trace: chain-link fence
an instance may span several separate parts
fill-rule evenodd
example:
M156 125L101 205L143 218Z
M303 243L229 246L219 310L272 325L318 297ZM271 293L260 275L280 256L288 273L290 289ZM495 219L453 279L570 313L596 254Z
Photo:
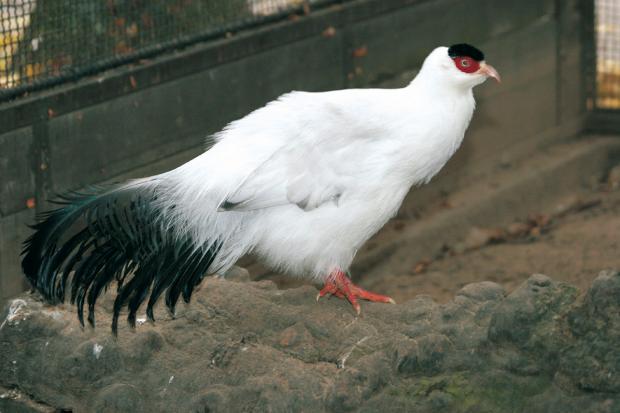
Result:
M620 109L620 0L595 0L595 23L596 45L596 96L595 100L597 109Z
M339 3L347 0L0 0L0 100L5 100L30 91L87 75L118 65L154 55L163 51L219 36L297 13L307 13L316 8L332 3Z

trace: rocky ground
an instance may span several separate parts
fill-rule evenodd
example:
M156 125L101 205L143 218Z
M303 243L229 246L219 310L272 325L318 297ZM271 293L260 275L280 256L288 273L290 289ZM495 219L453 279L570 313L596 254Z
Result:
M515 289L532 273L544 273L559 281L567 282L585 291L602 268L620 268L620 190L609 190L605 187L559 201L556 211L534 212L528 217L522 217L506 227L490 228L473 227L465 240L456 240L427 260L411 263L409 272L370 277L362 282L365 287L392 295L397 301L411 298L417 294L428 294L441 303L449 301L460 288L469 283L486 280L499 283L509 292Z
M397 305L364 303L362 317L355 318L349 304L334 298L315 303L316 289L307 286L281 291L271 281L241 282L208 279L190 305L180 308L174 320L160 307L156 324L139 323L135 331L123 326L116 340L109 332L109 299L99 308L97 329L81 329L72 308L43 305L35 296L25 295L12 301L0 328L0 412L77 411L95 412L162 411L228 412L259 411L284 412L354 411L427 412L620 412L620 273L609 271L600 274L582 296L576 287L534 274L508 295L497 283L485 282L464 286L449 303L439 304L426 295Z

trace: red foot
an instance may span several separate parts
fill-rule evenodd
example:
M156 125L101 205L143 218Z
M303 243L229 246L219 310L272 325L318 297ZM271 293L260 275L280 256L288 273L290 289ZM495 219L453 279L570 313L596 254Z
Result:
M322 297L328 294L333 295L339 298L346 298L351 304L359 316L361 309L357 298L375 302L388 303L395 304L395 301L390 297L370 292L363 289L353 284L347 275L343 271L337 270L331 273L324 286L317 295L317 301Z

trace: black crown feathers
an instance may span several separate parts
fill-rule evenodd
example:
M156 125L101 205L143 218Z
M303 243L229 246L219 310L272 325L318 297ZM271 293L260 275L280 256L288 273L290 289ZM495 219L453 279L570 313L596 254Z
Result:
M473 46L465 43L460 43L462 44L457 44L450 46L448 50L448 54L451 58L460 57L470 57L477 61L484 61L484 56L483 52Z

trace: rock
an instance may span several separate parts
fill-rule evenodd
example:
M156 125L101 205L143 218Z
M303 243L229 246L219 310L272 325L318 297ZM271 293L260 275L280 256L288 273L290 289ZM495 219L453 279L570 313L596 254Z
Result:
M492 282L479 282L481 283L469 284L463 287L457 294L457 296L463 296L478 301L501 300L505 295L505 291L503 287L496 283Z
M44 305L35 295L22 295L11 302L0 319L0 409L8 411L45 411L66 410L103 412L128 411L260 411L283 412L307 411L536 412L620 412L620 273L605 270L581 299L576 289L536 273L507 297L503 288L491 281L463 286L452 302L440 305L424 295L399 305L363 303L363 316L355 318L349 304L337 299L314 300L316 289L306 286L290 290L276 290L271 282L231 282L221 279L207 279L188 306L181 304L174 319L160 306L156 308L157 323L140 323L134 331L122 324L117 339L110 336L110 317L104 306L97 309L97 329L80 327L72 307Z
M118 383L109 386L100 391L95 398L93 411L99 413L127 412L132 411L139 411L144 404L143 396L140 393L133 385Z
M577 390L601 393L620 393L620 350L610 346L609 342L620 343L620 273L616 271L602 271L594 281L584 300L584 305L571 310L568 315L568 321L570 332L578 339L566 348L561 359L560 372L568 377L570 382Z

